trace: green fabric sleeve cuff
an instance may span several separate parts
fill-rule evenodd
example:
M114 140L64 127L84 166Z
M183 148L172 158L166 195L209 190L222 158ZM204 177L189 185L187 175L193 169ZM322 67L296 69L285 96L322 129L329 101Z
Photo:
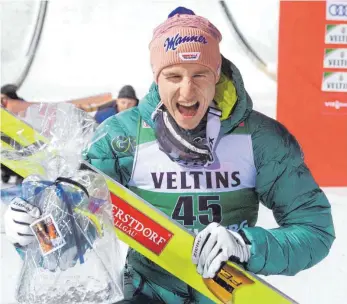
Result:
M262 253L267 251L266 247L268 242L258 242L264 238L264 229L260 227L248 227L243 229L239 232L244 235L250 244L250 248L251 254L250 258L246 266L246 269L254 273L258 273L264 268L266 260Z

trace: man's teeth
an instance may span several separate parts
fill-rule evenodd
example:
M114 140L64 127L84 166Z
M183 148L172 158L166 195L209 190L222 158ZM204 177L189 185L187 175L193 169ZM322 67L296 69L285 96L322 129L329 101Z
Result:
M197 104L198 101L191 101L193 102L185 103L177 103L182 106L188 107L195 106L193 105Z

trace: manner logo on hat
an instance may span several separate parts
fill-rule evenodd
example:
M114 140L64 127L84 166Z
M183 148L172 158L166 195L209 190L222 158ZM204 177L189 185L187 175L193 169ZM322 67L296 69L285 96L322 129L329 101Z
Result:
M194 61L198 60L200 56L200 52L186 52L184 53L179 53L179 56L181 60L186 61Z
M168 37L165 41L164 46L165 49L166 47L166 52L169 50L176 50L177 48L180 44L189 43L199 43L206 44L208 43L206 38L204 36L200 35L191 35L181 37L179 33L175 35L177 36Z

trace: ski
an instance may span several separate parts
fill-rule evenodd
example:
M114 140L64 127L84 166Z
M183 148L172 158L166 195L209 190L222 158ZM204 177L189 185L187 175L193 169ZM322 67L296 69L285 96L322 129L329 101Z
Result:
M83 165L103 175L107 183L111 196L112 202L115 208L114 217L115 232L120 240L212 300L217 303L232 303L241 304L258 303L277 304L298 303L293 300L254 274L244 270L241 266L231 262L226 263L214 279L204 279L196 272L196 267L191 260L191 252L194 240L194 235L182 226L126 188L85 161ZM37 150L37 145L44 147L48 140L28 124L5 109L1 106L1 162L24 178L32 174L42 174L43 170L39 160L46 155L41 148L37 153L32 152ZM10 160L8 150L25 156L25 160Z

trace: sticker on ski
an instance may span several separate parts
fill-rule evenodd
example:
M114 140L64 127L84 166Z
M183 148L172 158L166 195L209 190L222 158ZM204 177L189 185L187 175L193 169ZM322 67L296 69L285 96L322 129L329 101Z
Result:
M163 250L173 236L173 234L165 228L135 208L131 206L119 197L111 193L111 198L114 208L114 225L123 232L127 234L135 240L159 256Z

